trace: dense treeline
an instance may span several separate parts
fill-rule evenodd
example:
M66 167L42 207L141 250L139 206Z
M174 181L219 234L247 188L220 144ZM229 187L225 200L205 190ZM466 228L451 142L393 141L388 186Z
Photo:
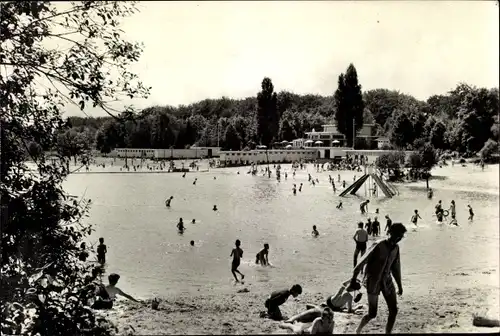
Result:
M397 91L382 89L368 90L362 94L364 106L362 122L376 124L376 135L389 137L392 148L415 149L428 141L437 149L456 151L466 156L479 152L486 145L496 149L499 133L499 121L498 114L499 94L498 89L477 88L466 84L459 84L455 89L444 95L434 95L423 101ZM207 99L185 106L155 106L144 109L134 120L120 121L110 118L69 118L72 129L67 131L76 139L80 133L99 150L106 152L118 147L135 148L185 148L192 145L205 146L220 146L227 149L253 148L256 144L264 143L258 135L258 120L259 103L257 98L233 99L223 97L219 99ZM270 121L264 119L263 124L276 123L276 127L266 127L266 143L303 137L304 133L313 129L320 130L322 124L335 122L336 104L333 96L327 97L316 95L300 95L285 91L274 93L270 79L264 79L263 90L271 90L266 94L271 100L275 98L276 116ZM363 144L357 143L357 148Z

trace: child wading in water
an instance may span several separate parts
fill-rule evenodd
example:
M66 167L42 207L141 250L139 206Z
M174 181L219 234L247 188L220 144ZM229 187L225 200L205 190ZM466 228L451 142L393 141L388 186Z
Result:
M411 221L416 227L417 225L417 223L419 218L422 219L418 213L418 210L414 210L414 214L411 219Z
M469 215L468 219L469 221L473 221L474 213L472 208L469 204L468 207L469 211Z
M265 243L264 245L264 249L263 249L259 252L256 255L256 264L260 264L259 263L264 266L269 265L268 257L269 249L269 244Z
M233 257L231 271L237 283L239 281L236 274L237 273L241 275L241 280L245 279L244 278L244 275L238 270L239 264L240 266L241 259L243 255L243 251L240 247L241 243L239 239L237 239L235 243L235 247L232 251L230 257L232 256Z
M104 238L100 237L102 238L99 238L99 244L97 248L97 254L98 262L102 264L105 264L106 260L107 247L106 246L104 243Z

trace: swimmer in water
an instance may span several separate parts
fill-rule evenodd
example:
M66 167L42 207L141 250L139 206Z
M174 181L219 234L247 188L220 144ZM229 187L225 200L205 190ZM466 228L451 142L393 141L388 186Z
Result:
M318 237L319 235L319 233L317 229L316 225L313 225L313 229L312 234L313 237Z
M170 207L171 201L173 198L173 196L170 196L170 198L166 199L165 203L166 207Z
M256 264L260 264L259 263L263 266L265 266L269 265L268 257L269 249L269 244L265 243L264 246L264 247L261 251L256 254Z
M422 219L418 213L418 210L415 209L414 211L414 215L412 216L411 221L416 227L417 225L417 223L419 218Z
M183 232L185 229L184 225L183 220L181 217L177 225L177 227L179 232Z
M342 201L340 201L336 208L338 209L342 209L343 208L343 204Z
M473 221L474 213L472 208L469 204L468 206L469 214L468 220L471 221Z
M193 218L191 223L194 224L196 223L196 220L194 219Z
M213 211L217 211L218 210L216 205L213 206Z
M214 175L213 179L216 180L216 177Z
M194 246L195 243L194 240L191 240L190 243L191 246Z

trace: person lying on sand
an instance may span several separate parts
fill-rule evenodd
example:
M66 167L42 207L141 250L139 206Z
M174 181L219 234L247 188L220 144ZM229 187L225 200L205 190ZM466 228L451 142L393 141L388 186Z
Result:
M287 301L290 296L296 297L302 293L302 287L297 284L292 286L290 290L286 289L278 291L272 292L268 299L265 302L265 307L267 308L267 312L262 312L260 317L267 317L274 320L279 321L283 320L283 317L279 307Z
M292 330L294 334L333 334L334 326L334 314L330 308L327 307L322 309L320 317L316 317L312 323L304 323L300 322L296 323L289 323L287 322L280 324L280 328Z
M326 299L326 303L321 303L320 305L306 304L307 310L292 317L284 322L291 324L296 322L305 323L309 323L322 316L322 313L325 308L329 308L333 312L343 312L345 309L347 313L353 313L363 306L359 305L353 308L353 301L356 303L360 301L362 294L358 293L353 299L353 294L361 289L361 285L359 281L355 288L346 288L350 284L350 280L343 283L337 294L331 296Z

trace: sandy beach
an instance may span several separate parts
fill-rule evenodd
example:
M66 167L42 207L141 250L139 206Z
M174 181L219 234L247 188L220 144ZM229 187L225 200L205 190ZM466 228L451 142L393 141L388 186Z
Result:
M122 301L117 304L115 309L104 313L117 326L119 335L155 335L178 334L283 334L288 332L278 327L280 323L259 317L259 312L264 309L263 304L265 293L261 293L252 286L241 285L239 289L248 288L249 292L241 293L235 288L234 292L225 295L215 294L184 295L163 298L158 311L150 308L150 300L146 300L144 305ZM403 295L399 302L399 312L394 331L396 333L498 333L500 328L479 328L472 325L473 312L494 318L499 316L498 303L498 288L482 286L470 289L451 289L440 291L430 291L424 295L408 293ZM305 304L310 302L317 303L323 300L321 293L305 293L296 300L291 299L282 306L283 315L289 316L305 310ZM356 314L335 313L335 333L354 333L358 323L365 309ZM367 325L363 333L384 333L384 328L387 317L387 309L381 297L378 316ZM490 276L482 274L476 275L462 275L468 278ZM496 301L496 309L491 306L491 301Z
M112 264L121 261L115 257L109 268L125 274L123 282L118 285L127 292L143 300L142 304L119 299L112 310L99 312L115 324L118 335L214 334L286 334L287 330L279 328L279 323L268 319L260 318L259 313L265 309L264 302L271 291L287 288L296 282L303 286L305 292L296 299L290 298L281 308L284 316L290 317L305 310L308 303L319 304L338 289L338 275L335 270L335 265L350 262L350 253L332 251L330 259L322 260L306 274L282 274L288 270L282 260L282 266L271 273L279 278L267 283L264 274L246 264L243 269L253 273L244 284L230 284L230 273L219 274L219 278L228 279L228 283L222 286L204 274L209 268L199 269L188 274L186 270L166 270L164 274L155 268L143 268L135 279L129 265L134 259L127 260L120 268ZM457 333L461 332L488 333L500 332L500 328L475 327L472 323L474 314L495 319L500 318L499 289L499 273L493 262L484 263L486 259L496 257L484 255L485 260L448 268L440 274L421 274L409 265L421 257L418 252L407 247L402 253L404 294L398 299L399 311L393 333ZM464 174L466 168L451 169L436 169L436 179L431 183L439 189L451 185L458 190L446 191L451 195L470 186L454 174ZM366 296L359 302L365 306L356 314L335 313L335 333L354 333L362 316L366 311ZM387 309L384 299L380 295L378 316L365 327L362 333L383 333L387 317ZM234 181L259 179L242 174L238 178L237 171L245 172L248 168L215 169L213 174L218 174L220 183L230 178ZM180 245L165 256L185 259L191 265L188 269L197 268L191 263L198 262ZM449 246L442 245L441 249L433 250L431 254L444 265L451 260ZM487 181L469 166L468 180L482 190ZM454 253L451 258L463 258L470 248L479 248L477 241L470 237L462 245L464 255ZM107 196L103 201L96 200L96 210L102 208L104 218L109 218L109 208L103 205L110 202ZM209 280L204 287L194 283L181 290L179 283L190 283L200 276ZM409 238L407 244L413 239L432 239L433 232L430 228L421 232L419 238ZM422 183L411 183L400 188L405 195L415 187L424 188ZM298 260L305 266L312 261L305 256L303 249L301 255L289 260ZM113 226L122 227L132 213L128 212ZM145 213L158 212L158 216L164 216L164 209L147 207ZM153 310L150 303L154 296L160 299L159 310ZM143 228L141 232L152 240L157 231ZM201 174L191 176L186 182L191 187L191 177L198 176L201 182L208 184L211 178L205 180ZM147 291L137 291L152 285L152 276L160 285ZM203 228L201 232L206 233L210 221L202 217ZM319 175L323 181L330 174L335 177L337 172L325 172ZM440 230L441 238L457 234ZM305 171L297 175L298 181L306 179ZM175 271L184 277L172 282ZM206 244L199 251L207 251L213 244ZM422 243L415 242L421 251L426 249ZM158 252L158 259L165 248L160 246ZM438 175L447 176L447 180L440 181ZM111 243L114 250L122 247ZM392 202L401 202L403 195ZM181 200L177 199L176 207L180 207ZM215 228L220 231L222 227L220 223ZM143 267L144 260L135 267ZM154 190L149 185L144 191ZM171 261L173 266L182 261ZM133 247L127 245L124 253ZM105 170L115 171L117 166ZM303 191L313 193L313 188ZM204 258L198 266L203 267ZM196 234L193 227L190 234ZM161 232L165 230L160 223ZM231 210L225 214L231 216Z

